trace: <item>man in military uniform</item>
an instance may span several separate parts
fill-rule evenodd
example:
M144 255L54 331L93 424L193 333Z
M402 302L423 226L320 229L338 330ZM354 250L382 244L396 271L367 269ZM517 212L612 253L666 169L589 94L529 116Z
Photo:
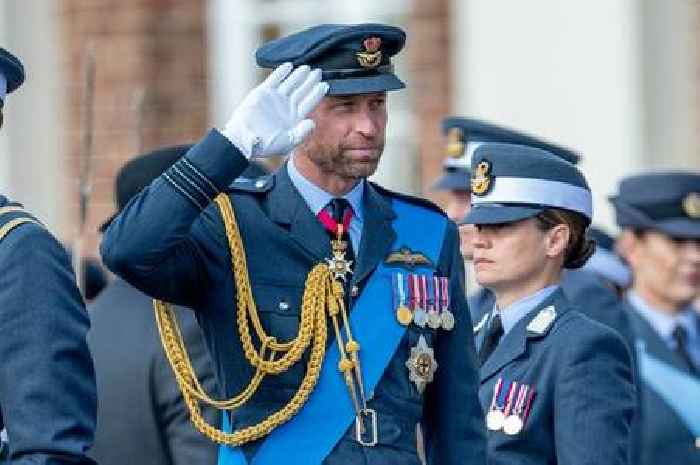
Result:
M638 175L621 180L618 194L611 199L616 211L617 222L622 230L618 247L632 269L633 284L625 299L636 342L635 346L641 387L641 426L635 449L640 464L700 464L700 326L700 317L692 308L692 302L700 290L700 175L695 173L671 172Z
M226 401L217 403L234 410L221 431L202 425L195 406L196 400L208 398L195 384L163 301L155 304L180 383L199 429L217 441L236 447L221 448L220 463L326 463L417 464L418 460L415 430L421 422L429 464L481 464L485 462L484 427L477 395L478 383L470 317L464 296L463 270L457 229L438 208L425 201L393 193L365 179L375 171L384 146L387 92L405 87L393 71L391 59L404 46L405 34L399 28L377 24L320 25L266 44L256 54L258 65L276 70L247 96L222 131L214 130L124 208L107 230L100 250L107 267L155 298L194 308L213 356ZM252 158L292 152L289 161L273 175L256 181L234 181Z
M0 407L9 447L3 446L12 465L63 464L94 464L85 454L92 443L95 420L96 400L93 367L85 339L89 321L65 250L37 219L19 205L0 195L0 301ZM4 49L0 49L0 102L4 104L6 95L17 89L24 81L24 70L20 61Z

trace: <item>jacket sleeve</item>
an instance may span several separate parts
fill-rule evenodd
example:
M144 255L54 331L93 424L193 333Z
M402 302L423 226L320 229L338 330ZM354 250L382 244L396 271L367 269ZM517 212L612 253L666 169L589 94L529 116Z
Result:
M154 409L158 419L160 432L172 465L215 464L217 459L218 445L198 431L191 422L188 408L184 401L169 363L161 350L154 364L152 384L154 392ZM213 398L217 399L221 397L217 391L213 367L200 330L191 312L178 307L178 317L181 322L182 333L194 370L204 389ZM220 416L217 410L200 403L205 421L218 428L220 424Z
M597 464L624 465L629 463L632 418L635 406L635 392L630 355L622 338L611 330L597 323L593 323L596 331L587 330L584 335L578 327L578 339L583 336L583 342L570 345L561 364L562 369L558 376L556 386L554 412L555 438L557 462L563 465L592 465Z
M96 418L96 392L93 366L86 342L89 321L65 250L47 231L38 225L28 224L16 228L0 244L0 259L3 269L0 275L0 363L2 370L0 377L0 401L10 444L11 463L17 465L93 464L85 455L92 444Z
M203 252L197 239L206 228L198 220L205 209L214 208L213 199L221 192L225 190L248 165L247 159L218 131L212 130L205 138L133 199L110 225L105 234L100 248L103 261L110 270L150 296L181 305L197 306L199 290L204 288L207 270L204 265Z
M450 278L450 287L451 309L455 317L455 328L451 331L441 331L436 346L436 356L438 363L435 382L428 388L426 404L426 453L431 465L486 464L486 436L483 415L478 397L479 383L478 367L476 359L471 318L464 292L464 263L459 250L459 242L457 229L454 223L449 221L438 272Z

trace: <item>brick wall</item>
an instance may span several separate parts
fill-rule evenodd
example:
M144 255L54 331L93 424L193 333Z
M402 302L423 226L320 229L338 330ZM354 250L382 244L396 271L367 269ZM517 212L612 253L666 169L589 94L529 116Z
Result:
M90 44L94 47L96 71L94 92L93 193L88 215L86 252L95 256L99 241L98 226L114 212L113 188L114 176L123 163L141 152L163 146L193 141L201 137L206 129L207 112L206 101L205 0L62 0L61 8L62 36L66 52L62 64L67 86L65 117L67 156L66 182L69 202L67 212L72 220L66 224L76 224L78 217L78 176L80 164L82 126L81 122L85 49ZM68 243L74 235L77 228L73 226L59 232ZM137 110L139 100L142 111Z
M443 196L429 191L429 187L440 174L444 152L444 141L440 128L440 122L449 112L451 108L450 102L452 97L452 80L450 62L449 14L450 0L433 0L427 1L413 0L412 15L409 25L410 45L407 50L411 58L412 75L411 84L414 89L416 114L419 116L416 122L419 152L418 172L420 179L420 185L425 196L439 203L445 200Z

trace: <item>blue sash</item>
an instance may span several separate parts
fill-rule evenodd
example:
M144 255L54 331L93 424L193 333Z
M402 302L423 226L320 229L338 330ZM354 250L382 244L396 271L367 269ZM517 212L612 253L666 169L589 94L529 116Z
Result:
M645 349L643 343L637 343L637 350L642 378L649 387L660 396L685 424L694 437L700 437L700 396L700 380L648 354Z
M264 441L253 458L252 465L318 465L324 460L354 421L355 413L344 380L337 370L339 355L337 344L332 344L326 353L318 383L306 403L294 417L271 432ZM350 313L350 324L362 348L360 353L365 392L370 397L396 350L406 330L397 322L393 309L391 272L382 262L372 274ZM394 198L392 207L397 216L392 225L396 235L392 250L404 247L423 253L434 263L438 263L447 221L442 215ZM247 461L241 449L220 446L218 465L246 465ZM228 415L224 415L224 431L231 431Z

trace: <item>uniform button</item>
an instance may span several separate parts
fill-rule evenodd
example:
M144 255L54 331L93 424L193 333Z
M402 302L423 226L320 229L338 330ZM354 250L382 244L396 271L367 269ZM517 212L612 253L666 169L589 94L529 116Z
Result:
M357 285L356 285L351 288L351 296L353 297L357 297L359 293L359 289Z
M287 311L289 308L290 307L288 303L284 301L281 301L279 304L279 309L283 311Z
M265 180L260 179L255 182L255 187L257 188L261 188L265 186Z

